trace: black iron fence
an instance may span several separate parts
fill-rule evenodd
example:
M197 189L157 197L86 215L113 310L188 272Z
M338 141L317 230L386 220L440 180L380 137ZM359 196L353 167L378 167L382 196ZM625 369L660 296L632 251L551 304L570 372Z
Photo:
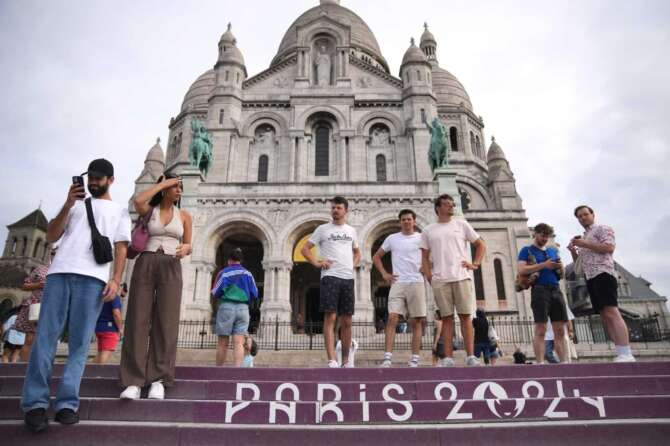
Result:
M307 323L299 326L295 323L276 320L262 320L256 325L249 328L260 348L267 350L319 350L324 348L322 323ZM521 318L517 316L491 316L488 321L496 330L501 343L511 345L531 344L535 327L532 319ZM208 349L215 348L218 340L211 321L180 321L178 346L182 348L197 349ZM670 339L670 321L657 317L641 319L625 319L628 326L631 342L656 342ZM382 350L384 346L384 326L370 322L354 322L352 326L352 334L360 350ZM578 317L573 321L576 342L585 343L604 343L609 341L599 316ZM394 346L395 350L409 350L411 346L411 330L408 324L399 324L396 330L396 337ZM422 349L432 349L435 333L434 322L423 324L422 335ZM454 343L457 349L462 344L459 323L457 320Z

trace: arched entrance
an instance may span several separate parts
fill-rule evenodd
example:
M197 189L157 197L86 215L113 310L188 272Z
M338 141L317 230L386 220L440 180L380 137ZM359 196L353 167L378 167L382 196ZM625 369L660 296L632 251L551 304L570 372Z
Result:
M292 258L293 266L291 272L291 282L290 299L292 312L291 317L292 325L297 333L322 333L323 313L319 311L319 299L320 271L306 261L300 252L303 247L307 242L312 233L321 222L311 222L304 225L298 230L296 240L293 245ZM312 250L318 257L318 251L315 246Z
M225 237L217 249L216 256L216 265L217 269L211 280L215 281L218 274L226 265L227 260L232 250L236 248L241 248L243 253L243 258L242 265L251 272L256 282L259 292L259 300L255 300L250 307L250 320L249 329L250 333L255 333L259 323L261 314L260 310L263 298L264 284L264 271L262 262L264 255L264 250L263 245L260 240L253 235L246 232L234 232Z
M388 318L388 297L390 289L390 285L384 280L379 272L373 265L370 272L370 280L371 292L374 308L374 321L377 332L383 331ZM394 225L386 224L376 232L376 237L371 246L371 259L381 246L386 238L399 230L397 223L392 224ZM392 265L390 253L382 257L382 263L387 272L392 272Z

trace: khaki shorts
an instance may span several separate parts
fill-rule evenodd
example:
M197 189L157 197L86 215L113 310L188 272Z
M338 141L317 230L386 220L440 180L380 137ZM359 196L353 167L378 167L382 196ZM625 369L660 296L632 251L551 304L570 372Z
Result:
M469 278L455 282L439 282L433 281L432 287L436 304L440 312L442 317L453 315L455 309L458 314L465 315L474 315L476 308L476 302L472 286L472 282Z
M388 312L407 316L411 318L426 317L426 307L425 286L423 282L417 282L415 283L394 283L391 287L388 298Z

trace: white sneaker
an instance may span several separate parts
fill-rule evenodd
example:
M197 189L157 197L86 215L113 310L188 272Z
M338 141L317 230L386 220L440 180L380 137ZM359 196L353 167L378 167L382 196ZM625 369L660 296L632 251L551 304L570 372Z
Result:
M613 362L617 363L621 363L636 362L636 360L634 356L629 354L626 354L622 355L618 355L614 358Z
M466 365L469 367L473 367L480 366L481 364L478 358L474 356L468 356L466 360Z
M390 359L384 359L382 363L380 365L381 368L390 368L392 365L392 363Z
M121 393L120 398L124 400L135 400L140 399L141 391L140 387L136 386L129 386Z
M455 366L455 363L453 359L454 358L446 357L440 361L440 367L451 367Z
M410 359L410 361L408 361L408 366L411 368L417 368L419 366L419 362L420 361L416 360L417 361Z
M343 364L342 367L345 368L354 368L354 365L352 361L349 360Z
M164 387L161 381L157 381L152 383L148 394L148 398L151 399L164 399L164 393L165 395Z
M335 360L330 360L328 363L328 367L331 368L338 368L340 367L337 361Z

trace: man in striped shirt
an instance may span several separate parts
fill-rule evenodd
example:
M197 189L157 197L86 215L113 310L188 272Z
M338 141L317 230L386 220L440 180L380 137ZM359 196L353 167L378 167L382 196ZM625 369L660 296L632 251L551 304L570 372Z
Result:
M236 248L231 253L227 262L228 266L219 273L212 291L214 298L219 300L219 306L216 319L216 333L218 337L216 364L221 367L225 361L230 335L233 339L234 359L234 366L239 367L244 359L244 338L248 334L249 318L249 305L254 299L258 299L258 291L253 275L240 264L243 257L241 248Z

